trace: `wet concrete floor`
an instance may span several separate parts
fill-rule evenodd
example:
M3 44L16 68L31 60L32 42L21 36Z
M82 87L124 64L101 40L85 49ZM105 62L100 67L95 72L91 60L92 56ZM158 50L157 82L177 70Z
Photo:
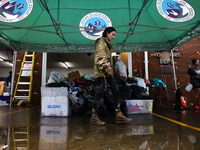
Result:
M127 115L133 119L133 121L129 123L121 125L116 125L114 122L114 116L110 117L101 117L101 120L106 122L106 126L98 126L90 125L89 122L90 117L84 117L77 114L73 114L68 117L41 117L41 107L18 107L0 106L0 149L15 150L19 149L20 150L162 150L200 150L200 111L189 109L190 110L175 111L168 107L164 108L154 107L152 114L141 114Z

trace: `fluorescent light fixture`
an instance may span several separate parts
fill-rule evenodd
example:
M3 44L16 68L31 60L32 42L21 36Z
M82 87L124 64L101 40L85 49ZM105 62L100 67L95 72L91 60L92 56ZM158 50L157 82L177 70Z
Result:
M4 144L3 149L6 149L8 146L9 145L5 145Z
M69 68L67 64L64 62L63 63L66 69L68 69Z
M10 65L13 65L13 63L9 62Z
M0 57L0 61L4 61L3 58Z
M120 56L120 54L116 52L112 52L111 55L114 56Z
M112 56L116 56L117 55L116 52L112 52L111 54Z

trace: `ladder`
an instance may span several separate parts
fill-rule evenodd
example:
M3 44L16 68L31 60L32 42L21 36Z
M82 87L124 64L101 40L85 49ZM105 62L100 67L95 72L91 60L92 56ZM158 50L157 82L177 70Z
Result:
M30 148L30 128L29 126L26 126L22 127L12 127L12 133L14 145L14 149L17 150L29 150Z
M14 101L17 100L27 100L30 107L31 100L32 86L33 74L34 60L35 56L35 52L31 52L31 54L27 52L25 52L23 60L19 74L15 89L12 100L12 104L14 105Z

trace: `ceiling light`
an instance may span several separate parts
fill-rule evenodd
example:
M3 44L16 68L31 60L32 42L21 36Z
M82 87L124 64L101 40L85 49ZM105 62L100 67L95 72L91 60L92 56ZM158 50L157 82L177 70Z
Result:
M68 69L69 68L67 64L64 62L63 63L66 69Z
M112 52L111 54L112 56L116 56L116 52Z
M9 62L10 65L13 65L13 63Z
M0 61L4 61L3 58L0 57Z

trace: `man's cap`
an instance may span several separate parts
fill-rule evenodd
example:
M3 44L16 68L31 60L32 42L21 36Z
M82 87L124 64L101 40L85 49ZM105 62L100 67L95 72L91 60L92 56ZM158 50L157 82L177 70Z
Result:
M12 73L12 71L9 71L9 73Z

